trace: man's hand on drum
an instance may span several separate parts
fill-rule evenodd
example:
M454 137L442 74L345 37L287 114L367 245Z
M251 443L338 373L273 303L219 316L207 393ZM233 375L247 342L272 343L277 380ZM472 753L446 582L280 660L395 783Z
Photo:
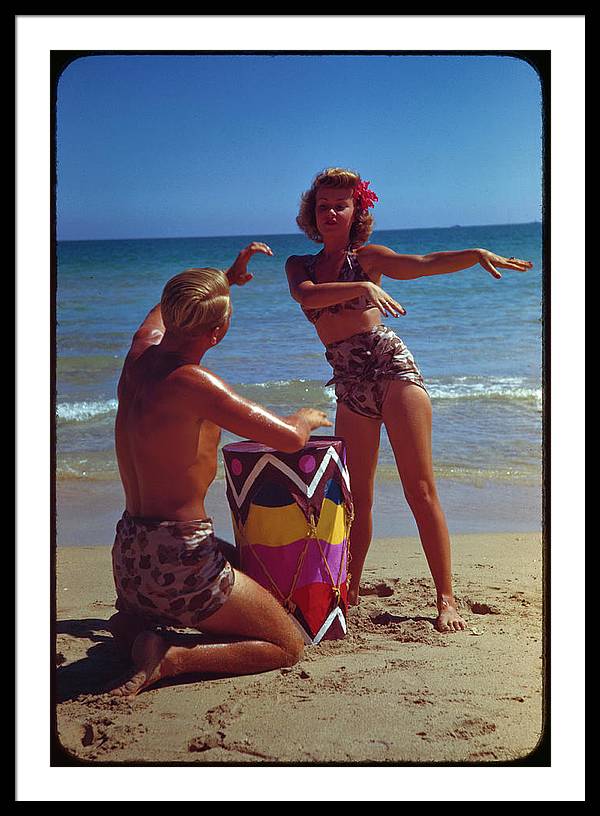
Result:
M247 271L248 262L255 253L260 253L273 256L273 252L267 244L255 241L251 243L240 252L232 265L226 272L230 285L235 285L243 286L253 278L253 275Z
M302 408L296 413L306 421L310 428L310 430L314 430L320 427L332 427L333 423L329 421L325 412L317 409L309 408Z

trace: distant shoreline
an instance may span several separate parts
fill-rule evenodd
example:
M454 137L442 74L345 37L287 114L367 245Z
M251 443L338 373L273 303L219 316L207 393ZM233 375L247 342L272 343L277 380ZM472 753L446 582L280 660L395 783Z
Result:
M56 239L58 243L108 242L129 241L153 241L217 239L236 238L256 238L256 234L265 237L298 237L300 232L270 233L264 233L257 231L253 233L232 235L227 234L187 236L156 236L117 238L82 238ZM437 230L475 229L482 228L525 226L535 224L542 225L542 220L531 220L533 221L470 225L464 224L458 224L446 226L411 227L375 229L373 233L405 232Z
M517 485L487 482L478 486L440 477L437 483L452 536L465 534L492 535L498 533L522 534L542 531L543 526L543 502L541 485ZM55 537L58 548L76 546L92 546L112 543L116 523L124 509L124 498L122 486L119 480L91 481L79 480L56 480ZM402 491L400 480L381 481L377 479L374 506L374 538L386 538L398 536L416 536L418 532ZM219 478L210 486L206 501L206 509L221 537L233 543L234 536L224 480Z

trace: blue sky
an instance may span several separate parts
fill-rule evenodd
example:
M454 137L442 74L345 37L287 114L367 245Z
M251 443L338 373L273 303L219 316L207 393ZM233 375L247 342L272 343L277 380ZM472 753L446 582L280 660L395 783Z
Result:
M232 235L263 235L294 232L299 196L319 170L333 165L353 168L369 181L380 199L375 212L377 229L526 222L541 218L542 154L541 84L535 70L526 61L507 56L447 55L185 55L100 55L80 58L70 64L59 78L57 98L57 238L80 239Z

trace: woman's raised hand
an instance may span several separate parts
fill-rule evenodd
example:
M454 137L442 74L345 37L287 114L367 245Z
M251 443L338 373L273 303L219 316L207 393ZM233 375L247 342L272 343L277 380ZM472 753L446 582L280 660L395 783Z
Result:
M253 275L247 271L247 265L252 256L256 253L260 253L273 256L273 251L266 243L254 241L242 250L240 252L232 265L227 272L230 285L236 284L242 286L252 279Z
M384 315L389 315L395 317L406 314L404 307L387 294L380 286L372 282L365 283L367 290L367 295L369 299L380 311Z
M479 259L480 265L490 273L495 279L500 279L502 276L496 267L524 272L533 267L532 262L518 259L513 257L506 258L484 249L478 249Z

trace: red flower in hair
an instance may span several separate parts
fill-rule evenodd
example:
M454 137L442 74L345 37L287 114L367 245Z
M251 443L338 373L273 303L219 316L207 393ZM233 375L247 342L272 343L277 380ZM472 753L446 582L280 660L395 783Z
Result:
M374 203L378 200L378 196L373 191L368 189L371 181L360 181L354 189L353 198L361 209L366 209L374 207Z

